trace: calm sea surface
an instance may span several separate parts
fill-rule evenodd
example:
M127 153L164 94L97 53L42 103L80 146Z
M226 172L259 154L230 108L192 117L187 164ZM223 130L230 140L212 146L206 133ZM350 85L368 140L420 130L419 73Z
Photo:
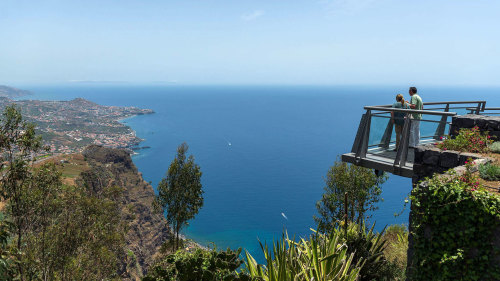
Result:
M66 100L82 97L103 105L134 106L153 109L155 114L134 117L124 121L136 131L138 136L146 140L140 146L151 146L133 157L134 162L147 181L151 181L155 188L167 170L176 153L176 147L184 141L188 144L196 162L201 166L205 201L203 208L184 232L190 238L205 245L214 241L219 248L232 247L243 247L255 255L260 256L258 240L272 242L273 238L278 238L284 229L297 236L310 234L309 228L315 227L312 217L316 212L315 203L322 197L325 172L341 154L350 151L364 106L393 103L396 93L407 94L407 87L383 87L247 86L162 86L72 84L52 86L15 85L35 92L29 99L55 100ZM410 179L393 176L383 185L383 200L372 216L378 230L386 225L408 223L408 210L398 217L393 216L403 210L404 201L411 189ZM450 100L488 100L488 106L500 106L500 89L482 88L418 88L424 102Z

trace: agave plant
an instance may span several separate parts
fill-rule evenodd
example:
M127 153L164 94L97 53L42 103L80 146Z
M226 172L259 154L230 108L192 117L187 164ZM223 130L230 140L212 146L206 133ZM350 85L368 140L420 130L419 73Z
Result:
M361 224L349 224L346 237L343 229L336 228L332 231L341 237L341 241L347 245L347 254L354 254L353 262L361 261L365 262L360 272L360 281L371 280L394 280L390 268L390 263L384 255L384 250L386 246L386 241L382 239L385 228L379 233L374 232L374 223L370 229L367 228L365 223L361 221Z
M348 254L346 245L341 242L341 237L339 233L333 232L328 235L315 232L306 239L301 239L298 241L289 238L286 232L282 235L282 239L274 242L272 251L265 245L260 244L266 261L266 265L260 265L255 260L247 251L246 254L246 269L249 275L256 280L275 281L288 281L292 280L303 281L324 281L328 280L335 281L352 281L357 280L363 263L362 259L353 264L354 254Z

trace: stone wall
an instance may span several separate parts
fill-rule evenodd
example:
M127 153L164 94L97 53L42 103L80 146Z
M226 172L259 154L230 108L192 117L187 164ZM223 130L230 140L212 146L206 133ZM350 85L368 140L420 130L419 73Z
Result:
M436 173L443 173L450 169L464 165L466 160L470 159L475 160L481 158L481 155L477 154L464 152L445 150L441 150L433 145L423 145L415 148L414 155L414 163L413 167L414 175L412 179L414 185L426 177L430 177Z
M422 146L418 146L415 150L415 156L413 169L414 171L414 175L412 179L414 185L426 177L430 177L436 173L440 174L452 168L464 165L465 161L470 158L475 159L481 158L481 156L477 154L454 151L442 151L433 145L426 145ZM452 123L450 129L450 134L452 137L458 135L459 130L462 128L472 128L476 126L483 132L487 132L496 141L500 141L500 116L489 116L470 114L457 116L452 117Z
M500 141L500 116L486 116L482 115L466 114L468 115L454 116L452 119L452 124L450 128L450 135L454 136L458 135L459 129L464 128L472 128L476 126L478 127L480 131L488 131L489 135L494 139Z

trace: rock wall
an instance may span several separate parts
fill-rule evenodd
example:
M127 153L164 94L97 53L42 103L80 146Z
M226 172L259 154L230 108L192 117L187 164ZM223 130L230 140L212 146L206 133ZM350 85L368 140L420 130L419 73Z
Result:
M450 135L454 136L458 135L459 129L464 128L472 128L477 126L481 132L488 131L489 135L496 140L500 142L500 116L486 116L482 115L466 114L468 115L454 116L452 119L452 124L450 128Z
M416 184L426 177L430 177L436 173L443 173L450 169L464 165L467 160L470 159L475 160L481 158L481 155L477 154L464 152L445 150L441 150L433 145L425 145L416 147L414 153L415 153L413 169L414 175L411 183Z

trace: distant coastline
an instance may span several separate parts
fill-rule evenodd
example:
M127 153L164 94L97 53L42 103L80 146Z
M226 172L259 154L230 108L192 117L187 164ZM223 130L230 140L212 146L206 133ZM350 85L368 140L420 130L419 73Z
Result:
M154 110L127 106L104 106L82 98L75 98L67 101L49 100L17 100L12 98L34 93L28 91L0 85L0 91L9 96L0 96L0 109L10 104L14 104L20 107L24 118L28 121L36 124L38 133L42 136L45 144L50 147L50 153L63 154L80 152L90 144L102 145L108 147L126 149L130 154L144 140L136 136L136 132L124 121L139 115L154 114Z
M4 97L12 99L20 97L29 95L33 95L33 93L29 91L16 88L4 85L0 85L0 97Z

